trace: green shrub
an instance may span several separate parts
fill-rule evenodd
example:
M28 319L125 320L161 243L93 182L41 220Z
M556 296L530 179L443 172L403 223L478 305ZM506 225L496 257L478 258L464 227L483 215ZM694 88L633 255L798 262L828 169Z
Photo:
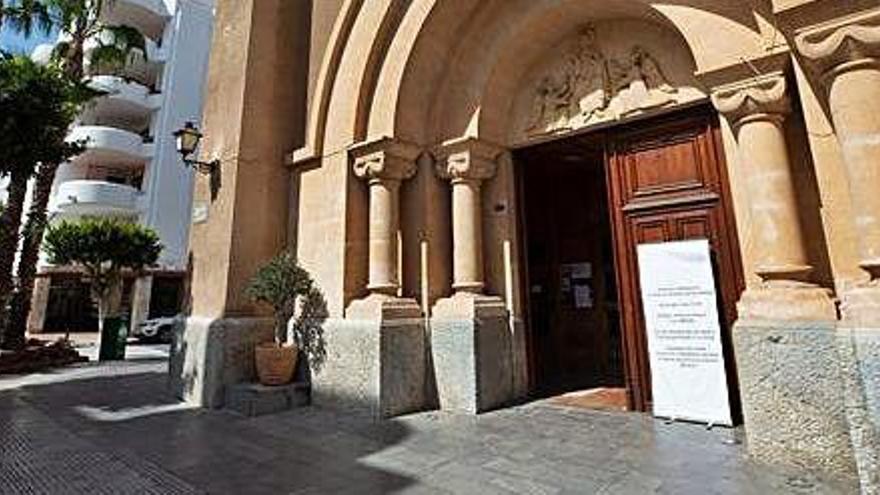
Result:
M254 276L246 289L246 294L254 301L268 305L272 308L275 320L275 341L280 345L286 342L288 322L295 317L292 323L292 335L294 342L308 357L313 368L319 368L325 356L322 325L327 316L326 301L307 270L301 267L292 252L284 251L262 266Z

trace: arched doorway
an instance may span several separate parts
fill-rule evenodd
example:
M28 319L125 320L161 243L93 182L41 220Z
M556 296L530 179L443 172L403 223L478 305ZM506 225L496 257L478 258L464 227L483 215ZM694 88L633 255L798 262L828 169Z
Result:
M447 178L438 177L434 160L452 146L460 151L466 141L471 157L498 161L489 177L482 177L480 207L482 292L502 297L511 316L513 378L518 395L528 392L530 367L526 355L527 284L522 283L521 227L516 216L521 198L514 185L515 164L509 152L598 130L625 127L636 137L642 129L634 122L695 106L707 107L709 89L695 74L725 66L762 49L763 38L751 10L733 2L692 2L673 8L658 2L636 0L620 2L576 1L417 0L413 2L389 2L387 11L371 10L359 13L359 2L352 2L331 33L331 45L318 78L305 146L294 155L295 160L322 164L302 175L301 204L309 203L309 190L336 191L345 199L332 224L318 216L300 221L300 238L321 237L332 227L346 247L331 254L339 263L327 263L328 253L319 242L300 242L299 257L326 272L317 274L331 290L330 312L343 315L348 304L364 296L368 283L369 197L366 185L351 175L351 159L341 152L371 143L425 151L414 165L415 173L400 185L400 295L417 301L428 316L435 304L455 291L450 186ZM724 154L717 139L718 117L710 109L708 128L719 157L730 154L731 130L725 127ZM650 406L644 391L649 378L632 381L632 405L639 410ZM733 225L732 207L722 215ZM647 376L645 366L631 373ZM569 84L577 78L580 88Z
M736 304L744 284L726 164L722 155L717 116L705 104L647 119L523 148L515 153L523 230L524 284L527 302L529 364L532 393L542 396L598 388L625 391L628 408L641 411L651 411L651 376L636 249L639 244L700 239L709 240L714 272L729 397L734 417L739 420L739 397L731 334L736 315Z

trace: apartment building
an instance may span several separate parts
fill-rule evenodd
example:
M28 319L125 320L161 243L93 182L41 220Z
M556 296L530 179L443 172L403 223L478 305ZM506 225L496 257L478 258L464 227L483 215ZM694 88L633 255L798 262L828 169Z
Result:
M201 113L203 89L213 23L213 0L117 0L104 15L106 24L131 26L139 30L146 39L145 50L134 54L126 67L110 70L98 67L88 67L90 84L106 93L87 107L79 117L69 138L87 140L86 151L58 169L49 206L50 219L54 222L86 216L109 216L134 220L157 231L164 246L159 264L144 276L127 278L124 302L129 305L133 325L149 317L173 315L179 311L185 270L192 198L193 172L181 164L172 133L189 121L198 122ZM71 267L49 265L43 259L35 286L29 328L31 332L81 331L96 328L95 313L80 274ZM34 58L46 57L52 47L44 45L35 49Z

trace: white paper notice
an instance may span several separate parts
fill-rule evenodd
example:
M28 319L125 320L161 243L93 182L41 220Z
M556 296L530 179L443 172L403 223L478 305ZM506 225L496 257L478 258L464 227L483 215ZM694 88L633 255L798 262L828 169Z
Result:
M696 421L719 425L732 425L729 402L714 279L710 258L710 248L707 240L688 241L641 245L637 246L642 302L646 325L652 382L654 416Z
M592 291L589 286L582 285L574 286L574 293L575 307L580 309L591 308L593 307Z

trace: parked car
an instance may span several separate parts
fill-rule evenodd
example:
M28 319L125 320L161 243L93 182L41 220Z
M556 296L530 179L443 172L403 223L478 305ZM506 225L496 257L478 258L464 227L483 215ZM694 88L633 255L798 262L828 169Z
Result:
M171 342L173 328L176 321L176 317L161 317L148 319L143 322L134 329L132 336L139 340L148 341L156 341L166 343Z

